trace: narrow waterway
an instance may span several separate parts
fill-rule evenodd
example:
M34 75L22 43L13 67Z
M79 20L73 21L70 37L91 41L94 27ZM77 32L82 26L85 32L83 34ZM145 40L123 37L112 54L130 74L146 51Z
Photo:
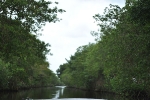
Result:
M26 90L17 92L13 92L7 93L9 92L0 93L0 100L26 100L23 98L32 98L28 100L39 100L37 99L45 100L43 99L47 100L54 99L73 100L71 99L76 100L91 100L95 99L102 100L134 100L132 99L126 98L120 97L122 96L106 93L94 92L90 92L77 89L67 88L64 87L66 86L58 86L54 87L40 88L36 88L28 90ZM146 99L141 99L144 100ZM135 100L137 100L136 98Z

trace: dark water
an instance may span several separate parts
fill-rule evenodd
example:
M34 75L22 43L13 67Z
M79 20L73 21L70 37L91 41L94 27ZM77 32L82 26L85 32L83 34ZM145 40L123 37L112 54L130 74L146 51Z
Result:
M75 100L79 99L77 100L91 100L95 99L102 100L135 100L133 99L126 98L120 97L122 96L107 93L93 92L89 92L76 89L66 88L61 86L57 86L57 87L39 88L36 88L28 90L16 92L12 92L8 93L4 92L5 93L0 93L0 100L23 100L23 98L27 98L28 97L34 99L32 100L42 99L40 100L48 99L46 100L51 99L60 99L67 100L65 99L69 100L71 99ZM136 100L146 100L144 99L135 99Z

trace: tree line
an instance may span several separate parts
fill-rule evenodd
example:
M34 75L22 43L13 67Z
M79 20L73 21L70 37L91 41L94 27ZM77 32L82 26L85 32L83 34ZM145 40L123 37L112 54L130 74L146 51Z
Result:
M56 76L49 68L49 64L46 60L46 56L47 54L51 54L50 51L50 44L46 43L45 42L38 39L38 33L42 28L42 26L44 26L46 22L54 22L59 21L61 20L57 17L57 13L61 13L66 12L62 9L58 9L55 5L55 7L52 7L52 2L47 1L43 0L2 0L0 4L0 90L17 90L21 88L26 88L44 86L50 86L55 85L60 83L59 79ZM56 5L59 2L55 2Z
M85 89L89 90L102 91L107 91L125 95L126 96L150 96L150 56L150 12L149 14L150 8L150 0L126 0L125 6L121 8L117 5L110 4L110 6L105 8L103 15L99 14L95 14L93 17L100 29L96 32L90 32L94 37L95 35L96 43L89 43L88 45L80 46L73 55L71 55L69 60L66 59L67 62L59 66L57 70L57 74L60 78L67 86Z

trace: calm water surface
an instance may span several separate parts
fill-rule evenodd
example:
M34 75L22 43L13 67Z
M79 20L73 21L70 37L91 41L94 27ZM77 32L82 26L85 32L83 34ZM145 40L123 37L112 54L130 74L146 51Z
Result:
M37 99L44 100L56 99L71 100L91 100L95 99L102 100L133 100L133 99L125 98L124 98L120 96L106 93L94 92L90 92L84 91L77 89L65 88L65 86L58 86L54 87L42 88L37 88L23 91L7 93L6 92L4 93L0 93L0 100L23 100L23 98L28 98L26 97L33 98L29 100L39 100ZM146 99L142 99L140 100L144 100ZM135 100L139 100L137 99L135 99Z

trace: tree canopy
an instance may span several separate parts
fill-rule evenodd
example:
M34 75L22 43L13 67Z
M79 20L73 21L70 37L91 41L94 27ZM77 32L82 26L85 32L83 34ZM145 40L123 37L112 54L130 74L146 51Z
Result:
M45 22L55 22L61 20L57 17L57 13L61 13L66 11L62 9L58 9L55 5L55 7L50 7L52 6L52 2L43 0L11 0L2 0L0 6L0 18L1 24L5 24L6 23L4 19L9 19L19 21L22 27L27 30L31 32L37 32L41 27L41 26L45 24ZM55 4L58 4L56 1ZM9 23L8 21L7 23Z
M41 86L50 86L61 83L60 82L59 80L56 76L49 68L49 62L46 61L46 56L47 54L51 54L50 51L50 44L46 43L45 42L38 39L38 35L37 33L42 27L46 22L53 22L60 21L60 20L57 16L58 13L62 13L66 11L62 9L58 9L55 5L55 7L52 7L52 2L43 0L2 0L0 4L0 74L1 72L0 79L0 90L3 89L8 89L17 90L21 88L27 88ZM55 4L59 4L56 1Z
M146 1L142 0L127 0L125 6L121 8L117 5L111 5L105 9L103 15L99 14L95 14L93 17L96 21L100 29L96 32L92 32L92 36L96 36L96 40L97 40L95 44L87 44L89 45L79 47L73 56L71 56L67 63L60 66L58 70L60 79L67 85L79 88L89 89L91 90L108 91L117 93L122 94L126 96L144 96L142 97L150 96L149 92L150 90L149 84L150 84L149 70L150 62L149 64L150 54L150 43L149 24L150 26L149 19L149 4L150 4L149 0Z

